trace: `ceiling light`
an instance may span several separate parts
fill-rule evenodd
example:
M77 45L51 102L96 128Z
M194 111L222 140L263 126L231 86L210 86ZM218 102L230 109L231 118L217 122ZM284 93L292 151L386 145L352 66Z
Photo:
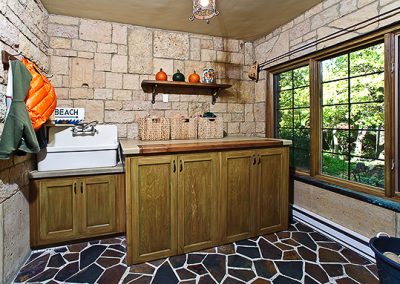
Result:
M200 4L202 7L206 7L210 4L210 0L200 0Z
M205 20L207 24L211 21L208 21L213 17L218 15L220 13L216 10L216 6L215 1L217 0L193 0L193 12L189 19L191 21L195 20L193 19Z

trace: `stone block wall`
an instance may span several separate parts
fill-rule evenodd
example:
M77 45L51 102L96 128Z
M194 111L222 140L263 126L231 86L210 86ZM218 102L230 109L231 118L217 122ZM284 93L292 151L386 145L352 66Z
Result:
M138 134L137 120L142 117L149 116L163 117L192 116L209 110L224 118L224 129L228 135L263 135L265 104L254 97L254 82L247 79L247 68L253 61L253 43L218 37L162 30L115 23L55 15L49 15L50 57L50 72L53 76L51 80L56 89L59 106L82 107L86 108L86 121L96 120L102 123L117 124L120 137L137 138ZM174 72L178 69L187 77L195 70L200 74L205 67L213 67L218 73L218 82L229 83L234 86L218 98L216 105L211 105L211 96L197 95L169 95L169 103L162 102L162 96L158 94L155 104L151 104L151 94L144 94L140 85L142 80L153 79L155 74L161 67L167 73L170 81Z
M325 0L291 21L277 28L273 32L258 39L253 42L255 59L260 63L269 60L329 35L335 32L399 7L399 0ZM371 237L379 231L384 231L394 235L399 235L400 229L399 221L400 215L392 211L354 199L329 192L325 190L296 181L294 185L294 204L309 210L357 232L367 237ZM285 57L267 66L270 66L287 61L326 47L333 46L344 41L388 25L400 19L400 14L396 16L365 27L357 32L353 32L345 36L336 37L295 54L289 57ZM260 72L260 80L255 87L255 94L256 100L266 101L266 89L265 72Z
M271 33L260 38L254 41L255 59L259 62L274 58L301 47L308 43L314 42L343 29L367 20L378 15L399 7L399 0L325 0L315 6L286 24L279 27ZM376 23L366 26L359 30L348 34L344 36L334 37L327 41L322 42L289 57L285 57L278 61L271 64L270 66L293 59L298 57L326 47L333 46L344 41L386 26L400 19L398 12L394 17L382 20Z
M20 266L24 263L30 252L29 237L29 222L28 187L29 181L27 172L34 168L34 158L30 155L20 157L15 156L8 160L0 160L0 283L11 283ZM14 55L20 52L37 63L39 67L46 71L48 67L48 59L47 52L48 44L47 27L48 13L39 1L33 0L0 0L0 50L6 50ZM7 73L0 65L0 134L4 126L5 98L7 79Z

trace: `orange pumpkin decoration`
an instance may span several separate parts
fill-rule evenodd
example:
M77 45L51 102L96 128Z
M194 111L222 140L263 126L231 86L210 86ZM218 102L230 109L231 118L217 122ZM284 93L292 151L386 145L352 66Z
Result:
M189 77L189 82L192 83L199 83L200 81L200 77L194 70L193 75L192 73Z
M156 77L155 75L156 80L161 81L167 81L167 75L162 69L161 67L160 70L160 71L156 73Z

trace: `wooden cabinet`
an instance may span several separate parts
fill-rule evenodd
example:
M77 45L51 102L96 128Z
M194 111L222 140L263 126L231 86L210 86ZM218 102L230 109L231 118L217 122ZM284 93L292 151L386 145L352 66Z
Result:
M56 178L36 180L31 182L30 203L31 233L31 246L34 247L77 239L121 232L124 231L124 175L101 175L81 178Z
M132 204L127 204L127 245L129 249L133 254L128 253L127 258L130 259L129 263L143 262L148 260L166 257L177 253L177 175L177 164L175 156L155 156L153 157L146 157L127 159L126 164L127 172L130 173L131 178L127 180L127 188L132 189L127 191L127 198L133 201Z
M146 261L213 246L217 239L217 222L216 218L217 194L217 177L218 173L217 164L218 154L205 153L207 154L170 155L132 158L127 159L126 166L131 177L127 179L127 188L132 189L127 191L127 199L132 200L132 204L127 206L127 239L128 253L127 258L129 264Z
M256 220L255 235L262 235L288 228L288 214L289 200L288 193L289 171L289 156L288 147L283 148L274 148L259 150L256 154L258 170L257 168L258 181L255 198Z
M257 182L257 166L253 165L254 157L254 151L231 151L222 153L221 174L221 188L222 199L221 197L222 222L221 226L222 230L222 239L224 243L232 242L251 237L254 231L255 218L254 214L255 200L255 194Z
M73 213L77 211L78 204L73 190L77 187L74 179L64 179L62 180L50 180L42 182L40 190L38 206L39 220L40 227L38 231L40 236L39 240L56 241L64 238L69 239L74 238L78 233L78 225L77 214ZM37 229L31 226L31 230L34 230ZM36 214L32 216L34 218Z
M206 153L204 154L191 154L178 156L179 167L178 182L178 235L179 253L185 253L215 246L218 238L217 229L217 203L218 199L217 192L218 186L217 186L219 174L218 161L218 153Z
M269 233L287 228L288 224L288 153L287 148L271 148L252 151L231 151L222 153L222 197L221 201L222 207L222 239L224 243L245 239L257 235Z
M115 180L114 176L99 176L97 177L89 177L77 181L79 184L81 196L80 197L81 205L80 203L79 213L81 218L80 229L81 234L90 236L115 232L116 228L116 207Z
M288 225L288 146L255 150L243 150L173 155L145 155L126 158L127 242L127 261L128 265L203 249L263 234L286 229Z

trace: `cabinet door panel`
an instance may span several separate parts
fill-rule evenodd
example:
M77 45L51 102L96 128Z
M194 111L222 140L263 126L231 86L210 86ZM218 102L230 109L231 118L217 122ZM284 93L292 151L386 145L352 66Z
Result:
M174 161L176 164L175 156L158 156L156 157L141 157L137 159L131 159L132 166L131 171L133 173L131 183L133 184L132 230L131 235L132 239L128 239L128 244L132 243L133 250L132 263L142 262L151 259L166 257L177 253L177 229L176 225L177 207L176 193L177 189L177 167L172 165Z
M45 180L41 182L40 203L39 207L40 229L40 239L45 241L46 240L61 241L65 239L70 239L78 234L78 225L75 212L77 204L76 195L74 189L76 185L74 179L65 179L61 180Z
M99 176L97 177L90 177L79 180L80 189L78 193L82 199L80 211L82 215L81 222L81 230L83 234L88 235L111 233L111 232L115 231L116 209L115 202L116 204L115 195L116 197L115 186L115 180L114 176Z
M230 242L251 237L254 230L254 193L256 182L256 167L253 163L253 151L232 151L223 153L221 172L222 178L222 202L223 238L223 242Z
M205 248L215 246L217 238L217 215L216 211L217 203L217 168L218 155L214 153L207 153L203 154L193 154L178 156L179 167L183 170L179 172L178 181L178 210L179 214L178 223L178 240L180 253L198 250ZM182 168L179 166L182 162Z
M258 206L257 231L258 234L266 234L270 232L285 229L288 223L287 217L288 199L288 168L286 152L284 148L277 148L275 149L268 149L260 151L258 156L259 176L259 183L257 193Z

